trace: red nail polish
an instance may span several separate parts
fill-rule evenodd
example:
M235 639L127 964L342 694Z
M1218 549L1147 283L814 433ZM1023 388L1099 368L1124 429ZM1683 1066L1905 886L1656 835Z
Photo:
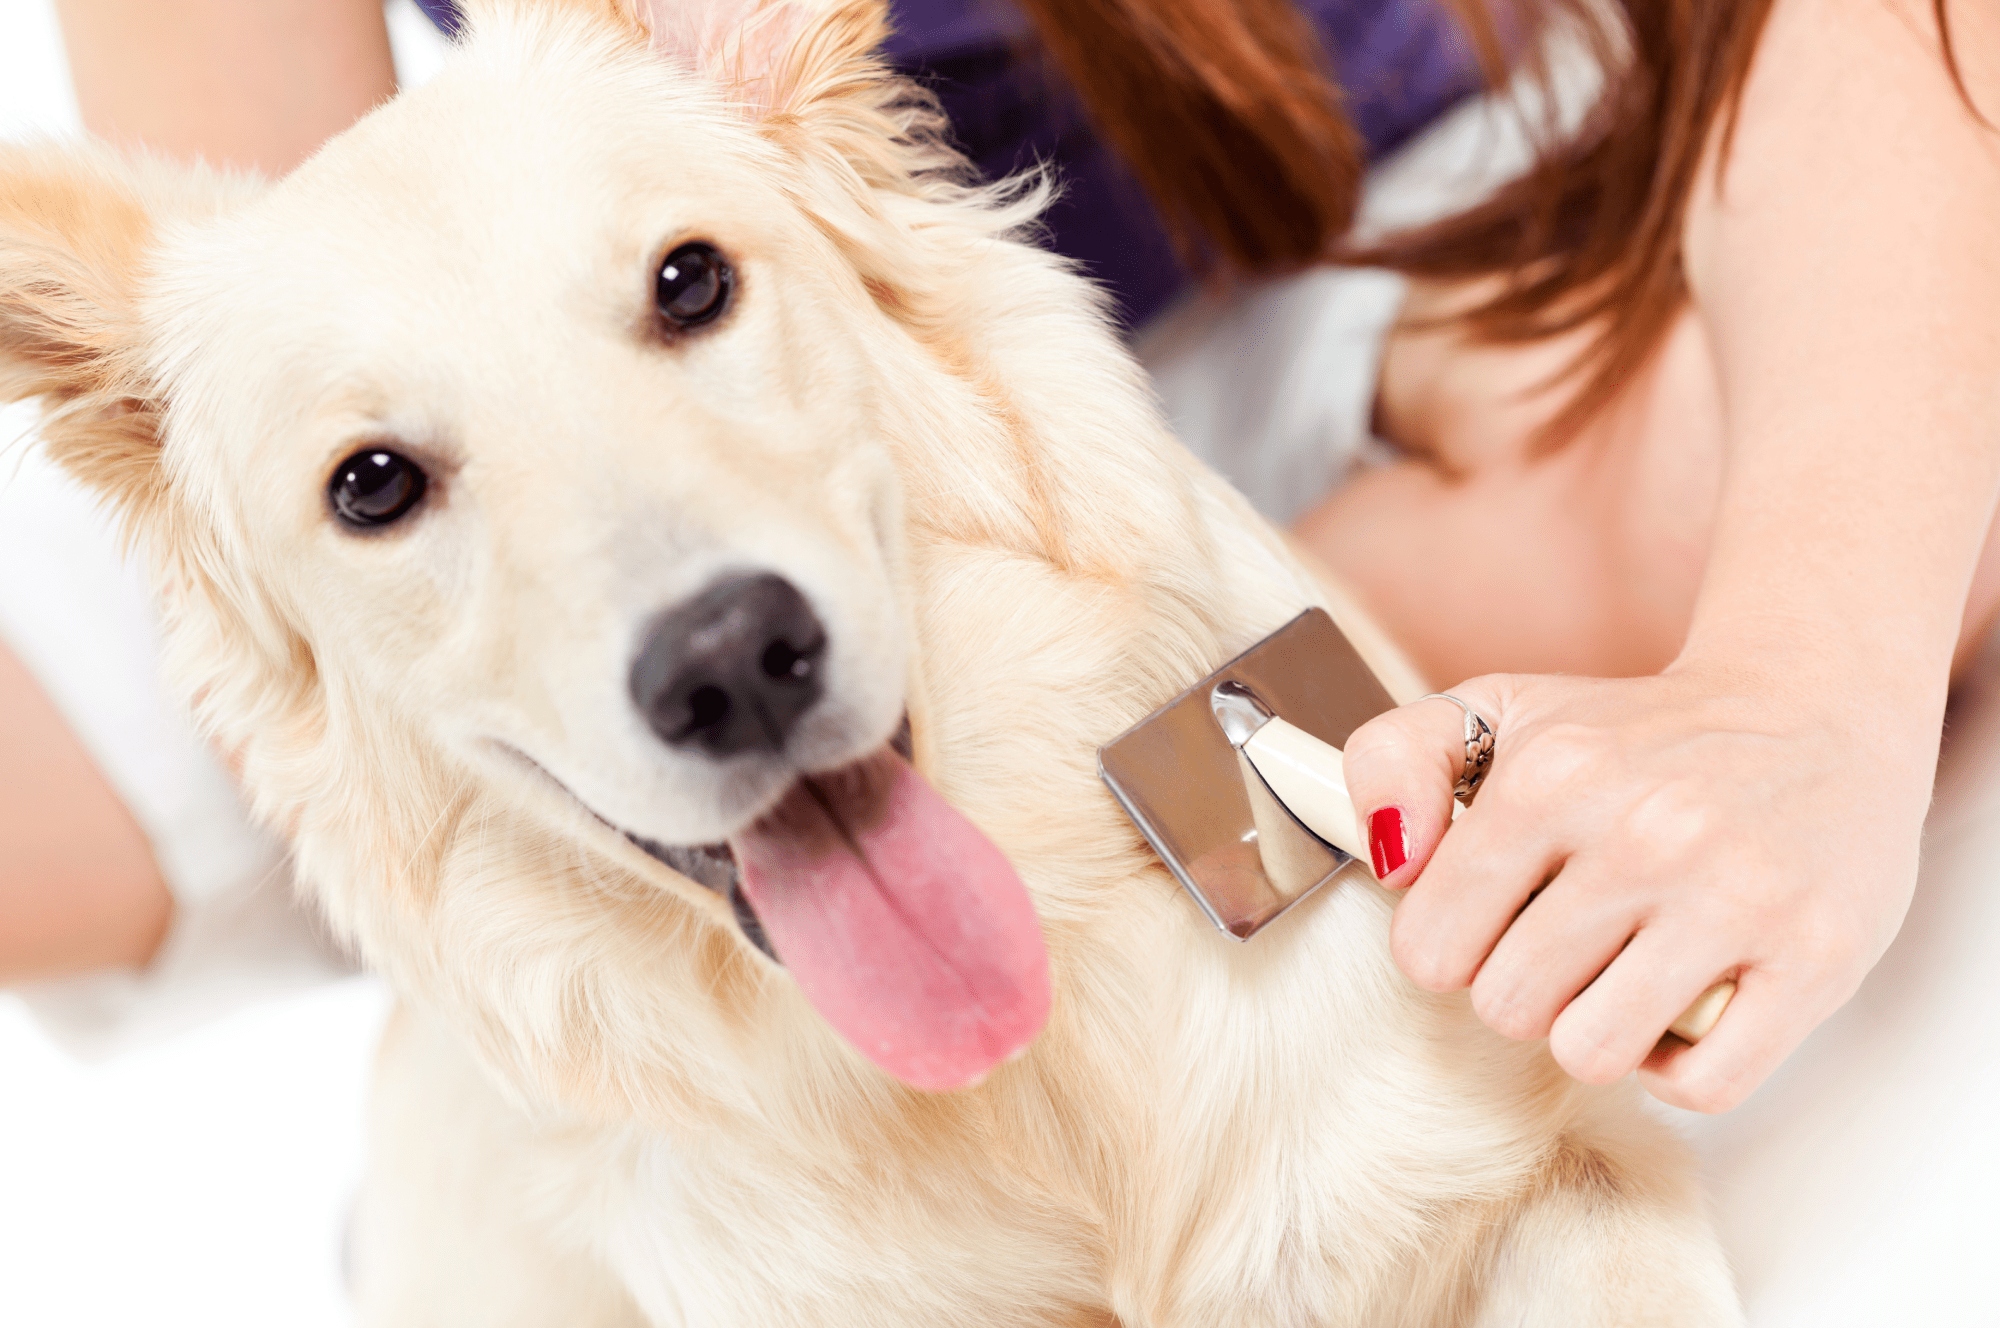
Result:
M1387 877L1408 861L1408 849L1401 809L1392 806L1378 809L1368 819L1370 848L1373 868L1379 881Z

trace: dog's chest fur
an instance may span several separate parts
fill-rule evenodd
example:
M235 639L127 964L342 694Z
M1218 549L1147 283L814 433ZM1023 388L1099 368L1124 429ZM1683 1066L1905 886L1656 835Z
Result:
M557 1132L545 1172L523 1179L525 1191L563 1195L556 1212L601 1214L598 1248L657 1323L1103 1323L1114 1308L1126 1323L1382 1322L1452 1295L1452 1277L1412 1290L1412 1269L1467 1266L1484 1213L1519 1191L1553 1140L1549 1108L1565 1096L1548 1074L1521 1073L1527 1052L1500 1053L1471 1034L1462 1004L1416 997L1385 959L1386 903L1370 883L1348 878L1250 948L1213 934L1095 783L1090 735L1145 709L1157 682L1127 663L1151 590L1107 586L1013 552L939 536L912 549L918 604L952 602L943 589L1025 607L990 635L957 631L950 615L919 624L927 700L922 721L940 785L1010 852L1043 911L1059 978L1055 1019L1029 1056L974 1092L939 1099L896 1089L854 1062L818 1066L813 1017L777 974L734 1016L743 1039L728 1058L737 1101L663 1110L655 1126ZM1232 597L1255 604L1273 567L1258 565ZM1019 708L1024 720L994 735L993 698ZM1263 624L1221 620L1204 631L1253 635Z

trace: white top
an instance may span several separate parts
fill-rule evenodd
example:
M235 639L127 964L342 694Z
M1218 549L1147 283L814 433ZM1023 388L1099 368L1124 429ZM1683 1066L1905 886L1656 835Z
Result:
M1402 308L1408 282L1393 271L1321 268L1218 295L1197 290L1177 301L1141 331L1136 347L1177 435L1275 522L1288 525L1352 473L1391 454L1372 434L1371 421L1384 340ZM1530 159L1529 117L1538 115L1527 93L1518 101L1476 99L1447 116L1369 175L1355 230L1361 238L1438 219L1471 204L1526 167ZM1557 94L1562 105L1581 105L1594 80L1572 62L1561 66Z
M88 493L57 470L27 437L36 417L31 407L0 411L0 475L0 636L39 682L139 824L176 902L173 924L158 958L144 973L116 972L31 984L18 989L52 1034L76 1051L95 1053L183 1028L254 995L316 982L351 968L293 900L284 852L273 837L251 826L227 773L160 689L158 633L142 573L120 550L110 524Z

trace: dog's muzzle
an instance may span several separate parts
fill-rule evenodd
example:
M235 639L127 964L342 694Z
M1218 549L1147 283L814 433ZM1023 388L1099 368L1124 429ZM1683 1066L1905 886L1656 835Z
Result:
M823 626L802 593L785 578L769 573L728 575L655 619L631 668L631 697L655 734L670 747L696 751L717 759L752 753L779 754L798 721L823 695L819 665L828 644Z

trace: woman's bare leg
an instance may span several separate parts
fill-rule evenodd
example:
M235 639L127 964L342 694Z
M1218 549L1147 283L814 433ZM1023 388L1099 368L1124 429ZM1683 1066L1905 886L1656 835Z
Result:
M56 0L83 120L94 133L126 146L142 145L171 156L253 168L274 176L285 172L396 90L381 0L96 0Z
M0 644L0 983L106 968L144 965L158 947L171 916L172 902L143 832L95 763L25 667Z

